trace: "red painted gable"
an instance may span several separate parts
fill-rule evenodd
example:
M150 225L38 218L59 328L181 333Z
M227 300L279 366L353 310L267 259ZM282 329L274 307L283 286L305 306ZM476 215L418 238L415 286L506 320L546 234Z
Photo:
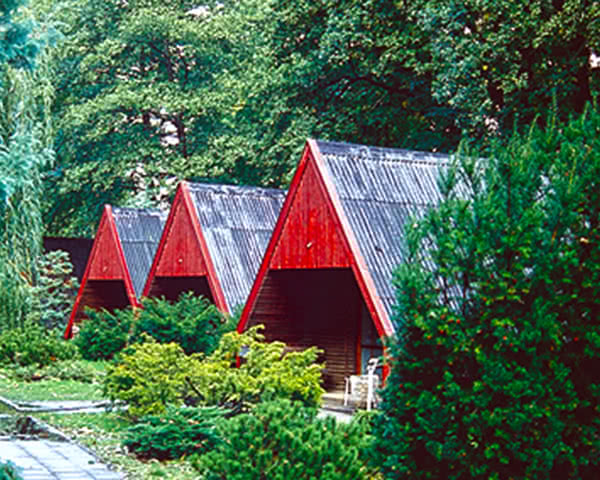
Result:
M314 164L311 159L307 164L298 183L298 187L290 201L291 205L286 217L269 266L273 269L296 268L318 268L349 267L351 259L349 248L335 214L331 208L327 193Z
M107 211L104 211L90 258L90 265L87 279L96 280L125 279L124 266L118 253L118 241L116 234L111 227L110 217Z
M160 276L202 276L207 275L207 269L196 234L194 232L192 215L183 199L183 195L178 195L172 211L172 221L169 223L163 247L158 253L155 275Z

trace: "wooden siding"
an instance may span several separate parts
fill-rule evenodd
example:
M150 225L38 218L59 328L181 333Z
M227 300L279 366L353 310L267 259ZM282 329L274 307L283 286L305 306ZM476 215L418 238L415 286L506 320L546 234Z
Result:
M90 259L91 263L87 275L86 280L100 280L123 279L125 276L124 265L122 259L118 254L118 240L116 236L116 232L111 228L109 215L105 213L102 218L101 222Z
M192 277L199 277L207 274L206 263L204 259L193 227L192 212L190 212L183 200L183 196L180 196L176 204L173 205L172 220L165 234L164 247L159 253L155 274L156 276L169 277L185 276Z
M260 291L250 323L252 325L260 323L265 325L265 335L269 341L278 340L283 341L293 348L305 348L316 346L324 351L319 359L326 364L323 374L325 389L342 390L346 377L357 372L357 348L362 305L358 287L351 269L293 269L270 272Z
M131 305L126 291L125 284L122 280L88 280L80 294L81 296L79 306L74 319L75 323L79 323L86 318L85 313L86 308L97 310L103 308L109 311L121 309Z
M212 303L214 302L206 276L187 276L173 277L155 276L152 282L148 294L149 297L163 297L170 301L176 301L181 294L185 292L191 291L197 296L201 295L205 297Z
M308 162L293 197L290 209L286 217L270 263L270 269L301 268L318 268L349 267L351 257L339 225L335 220L327 200L327 194L316 170L313 162Z

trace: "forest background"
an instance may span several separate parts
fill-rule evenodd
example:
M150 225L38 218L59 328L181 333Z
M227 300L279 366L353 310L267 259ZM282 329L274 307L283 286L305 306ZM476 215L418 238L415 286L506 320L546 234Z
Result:
M600 4L583 0L536 0L525 4L508 0L418 0L414 1L364 0L359 1L319 0L163 1L153 0L37 0L20 13L35 18L34 36L54 31L53 44L38 61L35 75L28 73L32 107L39 123L38 142L55 156L41 168L43 227L51 235L92 236L104 203L134 206L165 206L180 179L286 187L307 137L452 153L464 137L481 149L536 121L543 124L551 111L560 119L582 111L599 89Z

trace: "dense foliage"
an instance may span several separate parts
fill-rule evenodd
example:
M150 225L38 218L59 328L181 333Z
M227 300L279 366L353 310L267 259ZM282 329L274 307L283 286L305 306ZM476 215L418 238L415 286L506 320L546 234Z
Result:
M371 478L372 472L366 464L365 448L370 440L365 424L359 423L346 424L336 423L335 418L316 419L317 411L286 399L261 404L249 413L240 415L219 424L219 431L224 441L217 443L213 449L197 460L196 465L207 480L260 480L266 478L277 480L297 479L302 480L318 479L327 480L358 480Z
M220 312L215 305L207 299L189 292L181 294L176 303L157 298L142 298L142 310L134 313L129 309L131 317L135 315L133 341L139 339L143 334L147 334L160 343L168 343L173 342L179 344L186 354L199 353L210 354L215 350L223 333L228 330L232 330L234 326L227 321L227 317Z
M37 263L37 267L39 276L37 284L32 288L35 299L33 310L36 321L48 329L65 330L68 320L79 285L78 279L73 276L73 266L70 262L68 253L60 250L56 250L42 254Z
M86 312L87 318L79 328L79 331L75 337L73 342L78 348L83 358L89 360L110 360L128 344L133 318L134 316L132 311L127 309L110 312L106 310L98 310L88 309Z
M112 311L102 310L98 311L88 310L87 316L74 340L81 352L83 358L91 360L112 358L128 344L142 341L149 336L160 343L177 343L187 354L198 353L210 354L215 350L223 333L234 328L233 320L220 312L213 304L203 297L195 296L190 292L181 294L177 302L171 302L158 298L142 298L142 309L133 309L129 307Z
M0 335L0 364L25 366L36 365L41 367L48 365L55 361L76 359L78 355L78 351L75 345L63 339L57 331L47 330L38 324L27 322L22 326L4 330Z
M133 417L164 412L168 404L179 406L183 404L226 407L235 413L250 409L259 402L277 398L286 398L300 401L307 405L315 406L319 404L323 390L320 385L322 365L315 363L318 351L314 348L299 352L285 353L285 344L278 342L266 342L256 326L243 333L231 332L223 335L215 352L208 356L200 354L186 355L176 343L158 344L150 337L146 337L147 343L134 344L119 355L113 365L109 367L104 385L106 394L113 400L126 401L130 406L128 411ZM239 354L243 355L240 367L236 367Z
M201 454L213 448L219 440L215 426L217 419L223 417L223 410L216 408L204 408L200 409L168 407L163 415L152 415L141 418L133 427L129 428L123 443L126 447L138 457L147 459L154 458L162 461L175 459L196 454Z
M10 462L6 463L0 462L0 480L23 480L17 468L14 464Z
M182 406L186 386L185 379L190 367L190 358L186 356L181 347L174 343L160 344L149 338L147 342L133 345L121 353L113 364L109 365L104 383L104 393L113 401L120 400L126 402L129 406L127 412L133 418L151 415L164 413L168 404Z
M17 0L0 3L0 106L0 205L0 329L20 325L31 310L34 299L32 287L37 281L36 263L41 253L41 237L43 228L41 214L42 183L39 171L52 160L52 151L43 140L39 123L41 118L40 110L44 97L33 97L34 74L29 72L34 65L36 55L43 45L45 39L39 33L33 34L35 26L33 22L18 18L18 9L24 2Z
M321 372L324 365L316 363L319 350L314 347L301 351L286 352L286 345L282 342L266 342L260 331L263 327L259 325L248 329L244 333L231 332L223 336L216 351L192 367L189 373L190 393L194 403L205 405L219 405L238 411L245 410L262 401L278 398L285 398L298 401L310 406L319 406L323 391L321 384ZM240 355L242 356L239 367L236 367Z
M202 6L183 0L172 2L138 0L121 4L113 0L83 1L77 9L61 9L67 41L54 58L59 86L52 116L58 125L56 139L58 162L48 178L49 193L45 219L54 232L89 232L105 202L161 203L171 191L176 179L205 179L273 186L286 185L307 136L378 145L452 152L465 132L472 141L488 144L488 136L504 138L514 126L528 126L539 113L555 107L560 118L582 110L600 86L600 71L591 53L600 51L600 6L591 0L536 0L523 5L510 0L322 1L253 0L204 2Z
M377 427L377 449L387 478L510 479L596 479L600 470L600 189L600 110L590 107L584 115L565 124L550 122L546 130L534 128L526 136L514 135L507 147L495 147L488 159L478 159L477 151L463 150L457 168L449 173L443 185L446 197L439 208L431 211L409 232L409 259L397 273L398 310L395 318L403 332L391 347L392 369L383 396L383 413Z

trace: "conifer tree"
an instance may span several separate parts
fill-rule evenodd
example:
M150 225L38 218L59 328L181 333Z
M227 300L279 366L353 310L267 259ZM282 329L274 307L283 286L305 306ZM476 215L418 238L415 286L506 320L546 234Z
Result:
M408 243L409 261L398 269L396 279L398 304L396 318L401 331L390 347L391 373L383 393L383 413L376 427L378 457L387 479L572 479L591 480L600 475L600 110L590 107L582 116L563 125L550 121L547 130L531 129L527 135L514 135L508 146L495 148L487 159L478 158L477 152L462 150L456 166L441 181L445 197L440 206L410 228Z

